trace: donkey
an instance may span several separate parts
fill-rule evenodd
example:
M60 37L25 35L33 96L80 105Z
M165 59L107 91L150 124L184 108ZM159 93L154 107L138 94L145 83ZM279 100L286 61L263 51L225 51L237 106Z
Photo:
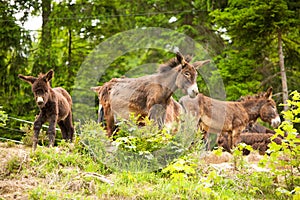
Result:
M196 98L192 99L186 96L182 97L179 102L181 103L186 112L190 113L196 117L198 122L198 127L203 130L204 134L204 139L207 139L207 133L210 132L218 133L223 132L229 132L229 147L231 148L236 145L239 141L241 132L246 128L247 124L251 121L256 121L260 117L262 121L267 122L273 127L277 127L281 121L277 111L276 104L272 98L272 86L266 92L253 96L249 96L242 98L239 102L225 101L216 100L206 96L202 94L198 94Z
M259 124L260 123L254 122L249 122L245 129L244 128L243 133L268 133L275 134L275 131L268 128L264 126Z
M277 137L272 140L270 139L275 135L271 133L260 134L262 133L241 133L239 143L244 143L251 146L254 150L258 150L261 155L265 154L269 147L268 145L273 141L274 142L277 144L281 144L282 140L282 138L281 137ZM230 152L231 150L229 146L228 135L229 134L225 132L219 135L218 134L217 142L218 146L224 147L223 148L224 150ZM243 149L243 155L247 155L251 152L249 150L245 149Z
M40 112L35 121L34 122L34 126L33 149L35 150L37 146L39 133L42 126L46 121L49 122L49 128L47 132L49 139L49 146L54 146L55 137L56 133L56 124L58 124L61 130L63 139L67 140L72 141L74 132L74 128L72 122L72 113L71 109L72 105L72 101L71 97L67 91L61 87L51 88L49 81L52 79L54 72L52 69L45 74L41 74L37 77L30 76L26 76L19 74L18 77L23 80L31 84L36 103L39 108Z
M115 124L114 119L117 116L126 119L133 113L142 118L147 116L151 119L155 121L160 129L164 125L166 113L166 108L174 91L178 89L182 89L185 92L192 98L198 94L198 88L196 83L197 73L196 69L210 62L209 60L195 62L190 65L191 57L187 56L184 58L181 53L177 52L175 58L170 59L167 63L163 64L159 67L159 72L155 74L143 76L138 78L115 78L98 88L97 93L98 93L99 103L103 108L104 117L106 121L107 136L109 137L113 134Z
M180 120L180 115L183 114L184 111L182 106L181 105L181 104L171 97L169 101L168 102L166 109L165 125L170 128L174 122L177 122L177 124Z
M167 104L166 111L165 122L164 122L166 127L171 128L174 122L179 122L179 118L182 113L183 113L183 109L181 105L176 100L171 97ZM103 126L104 124L104 114L103 107L99 100L98 116L97 123L102 123ZM99 92L103 91L101 90L102 86L97 86L95 87L91 87L90 89L98 94L98 96L102 96L101 95ZM116 123L117 119L116 116L114 116L114 120Z

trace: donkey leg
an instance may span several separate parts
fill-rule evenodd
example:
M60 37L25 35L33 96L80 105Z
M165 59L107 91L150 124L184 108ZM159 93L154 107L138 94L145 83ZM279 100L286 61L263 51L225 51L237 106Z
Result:
M62 136L63 139L67 140L68 138L68 134L67 136L68 132L67 134L67 129L65 125L65 123L62 119L62 121L59 121L58 124L61 130Z
M200 129L203 135L203 139L202 137L205 146L205 150L210 150L210 145L209 134L208 129L209 131L209 127L204 124L201 120L199 120L198 125L198 129Z
M238 129L234 129L232 132L232 139L231 148L235 147L239 142L240 144L240 135L241 131Z
M66 129L66 139L70 142L74 141L73 140L74 134L74 128L72 120L72 114L70 113L66 119L65 118L64 125Z
M49 127L47 133L48 133L49 141L49 147L53 147L54 145L56 133L56 132L57 116L55 115L50 118L52 118L49 123Z
M160 104L156 104L152 106L149 111L149 119L153 119L157 124L160 130L161 129L162 129L164 124L166 113L166 109Z
M210 144L209 133L205 131L203 133L203 139L205 146L206 151L210 151L210 147L211 149Z
M231 149L233 148L233 136L232 138L233 134L232 132L228 132L228 146L231 153Z
M40 130L42 126L45 122L46 121L42 114L40 114L37 118L34 123L34 130L33 143L33 147L32 145L33 150L36 150L37 145L38 141L38 137L40 132Z
M110 137L112 136L114 129L115 124L114 123L114 117L113 113L109 107L106 107L104 110L104 115L106 122L107 136Z

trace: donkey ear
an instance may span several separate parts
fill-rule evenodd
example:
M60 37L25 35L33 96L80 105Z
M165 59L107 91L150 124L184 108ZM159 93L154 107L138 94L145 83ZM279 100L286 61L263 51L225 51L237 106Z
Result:
M273 88L271 87L270 86L266 92L265 96L266 98L271 99L272 97L272 92Z
M46 81L50 81L52 78L54 74L54 72L52 69L48 71L44 77Z
M193 63L193 65L196 69L201 67L211 62L209 61L211 60L205 60L203 61L198 61Z
M178 51L176 53L176 57L180 64L182 64L183 66L187 63L186 62L183 55Z
M30 76L25 76L21 74L19 74L18 77L23 80L31 84L32 84L38 79L36 77Z
M90 89L95 92L98 93L102 87L103 86L97 86L95 87L91 87Z

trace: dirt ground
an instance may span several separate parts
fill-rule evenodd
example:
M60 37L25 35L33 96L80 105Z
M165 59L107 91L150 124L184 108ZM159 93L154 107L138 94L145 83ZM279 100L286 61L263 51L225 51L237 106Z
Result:
M30 148L26 147L22 145L10 145L7 143L0 143L0 199L28 199L27 195L27 191L36 186L38 183L33 177L23 176L14 177L9 174L10 168L16 171L20 171L23 166L21 165L29 160ZM18 164L14 163L14 159L22 162Z

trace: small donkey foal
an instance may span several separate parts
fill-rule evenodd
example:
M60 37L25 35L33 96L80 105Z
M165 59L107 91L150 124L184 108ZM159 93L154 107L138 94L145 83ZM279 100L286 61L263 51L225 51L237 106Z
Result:
M36 103L40 110L40 112L36 119L34 123L34 127L33 148L35 150L37 146L39 133L42 126L45 122L49 122L49 128L47 132L49 139L49 146L53 146L54 144L56 132L56 124L58 124L61 130L62 134L62 138L69 141L72 141L74 133L74 128L72 122L72 110L71 112L72 105L72 101L71 97L67 91L61 87L51 88L49 81L52 79L54 72L52 69L45 74L41 74L37 77L30 76L26 76L19 74L18 77L23 80L31 84Z

